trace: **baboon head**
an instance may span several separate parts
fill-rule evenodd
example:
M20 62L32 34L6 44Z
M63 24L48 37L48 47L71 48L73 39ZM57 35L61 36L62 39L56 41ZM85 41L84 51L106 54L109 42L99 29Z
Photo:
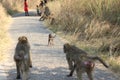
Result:
M63 46L64 53L70 52L69 51L71 47L72 46L68 43L65 43Z
M49 38L52 38L52 34L49 34Z
M27 43L28 41L28 40L26 36L20 36L18 39L19 43Z

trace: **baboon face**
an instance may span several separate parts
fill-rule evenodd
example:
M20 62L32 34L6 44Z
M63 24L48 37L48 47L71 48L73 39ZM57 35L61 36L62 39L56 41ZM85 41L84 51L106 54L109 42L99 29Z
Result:
M52 38L53 37L52 34L49 34L49 38Z
M65 43L63 47L64 53L67 53L70 49L70 44L69 43Z
M28 40L26 36L22 36L18 38L18 42L23 43L27 43L28 41Z

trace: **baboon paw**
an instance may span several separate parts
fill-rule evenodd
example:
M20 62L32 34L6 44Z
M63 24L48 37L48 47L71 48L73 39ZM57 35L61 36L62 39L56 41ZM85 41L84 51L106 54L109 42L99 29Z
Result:
M72 77L72 75L67 75L67 77Z
M32 65L28 66L31 68L32 68Z
M17 76L16 79L21 79L21 77L19 76Z

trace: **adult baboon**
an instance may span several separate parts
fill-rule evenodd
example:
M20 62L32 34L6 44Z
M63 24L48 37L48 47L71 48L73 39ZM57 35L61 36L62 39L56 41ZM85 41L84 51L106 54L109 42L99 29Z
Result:
M31 58L30 58L30 45L28 41L27 37L24 36L22 36L18 38L18 42L15 49L14 59L16 63L16 68L17 68L17 77L15 78L20 79L21 78L21 75L20 74L21 74L23 68L25 68L26 70L29 70L29 67L32 67L32 62L31 62ZM25 65L29 66L29 67L25 67ZM26 68L27 68L27 69ZM24 74L24 73L23 74ZM23 75L24 76L24 75Z
M48 47L50 45L54 45L54 37L55 39L56 35L49 34L48 37Z
M92 56L88 56L83 59L81 59L75 62L73 67L69 74L69 75L66 76L71 77L73 74L74 70L76 70L78 80L82 80L82 73L86 72L88 76L89 80L93 80L93 78L92 73L95 65L94 61L97 60L99 60L107 69L108 67L108 66L101 58L97 56L93 57Z
M87 56L88 54L84 51L80 49L73 45L71 45L68 43L67 43L65 44L64 44L63 48L65 54L66 52L66 57L70 71L71 70L73 69L74 62L78 60L79 60L79 56L81 56L82 59L82 56Z
M41 16L39 20L41 21L47 19L51 13L49 7L48 6L44 6L42 10Z
M104 66L108 68L108 67L104 61L99 57L98 56L92 57L94 56L88 56L88 54L84 51L74 46L67 43L65 44L64 45L64 53L66 53L66 58L69 66L70 72L71 73L67 76L69 77L73 75L74 70L76 70L77 74L78 80L82 80L82 74L83 72L87 72L87 74L90 80L93 80L92 76L92 72L95 64L94 62L95 60L99 60Z

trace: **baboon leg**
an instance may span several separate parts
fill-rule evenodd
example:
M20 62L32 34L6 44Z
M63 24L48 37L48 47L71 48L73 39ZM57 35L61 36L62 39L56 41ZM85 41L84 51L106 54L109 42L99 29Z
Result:
M31 58L29 53L29 67L33 68L32 67L32 63Z
M53 39L52 38L51 43L53 46L54 44Z
M69 70L72 70L74 66L72 60L69 60L71 59L66 56L67 62L68 62Z
M20 72L19 64L16 62L16 66L17 70L16 68L17 72L17 76L16 79L21 79Z
M77 80L82 80L82 71L76 69L77 76Z
M73 68L70 72L68 76L67 74L67 77L71 77L73 74L76 67L76 66L75 64Z
M50 38L48 38L48 47L50 44Z
M93 80L92 72L90 71L88 72L87 73L89 80Z
M22 80L27 80L27 73L25 72L23 72L22 76Z

